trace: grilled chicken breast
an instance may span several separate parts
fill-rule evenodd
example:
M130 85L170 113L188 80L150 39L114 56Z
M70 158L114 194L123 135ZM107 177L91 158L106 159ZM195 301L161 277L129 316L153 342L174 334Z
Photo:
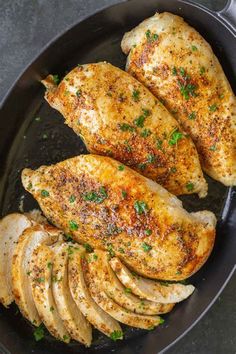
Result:
M40 325L41 321L33 299L29 278L31 273L30 266L30 262L32 254L37 247L41 244L45 244L49 245L57 241L60 236L61 231L55 228L50 225L41 225L37 224L28 228L23 232L19 238L16 246L13 253L11 269L12 281L12 290L14 297L14 299L20 310L23 316L36 326Z
M29 228L32 224L31 220L23 214L14 213L6 216L0 221L0 302L6 307L11 304L14 300L12 289L12 281L11 272L13 253L17 243L18 239L25 229Z
M52 270L52 276L55 281L52 282L53 295L56 303L58 312L62 320L64 325L68 332L71 338L80 342L87 346L91 346L92 336L92 327L80 311L73 299L69 288L68 275L68 261L70 257L73 257L74 250L74 246L68 243L63 243L54 245L50 248L54 251L54 256Z
M162 323L161 318L157 315L155 316L143 315L135 313L123 308L110 298L104 290L103 286L99 279L98 274L98 270L96 266L96 259L92 258L89 262L84 261L84 265L83 269L84 271L84 275L90 291L90 293L95 302L106 312L118 321L127 325L139 328L145 329L149 329Z
M100 250L96 250L88 256L88 261L92 260L97 271L97 278L106 294L112 299L119 305L124 308L132 312L141 314L150 315L163 314L169 312L174 308L174 304L167 303L163 304L151 301L146 300L142 300L138 297L134 296L131 291L133 291L128 286L124 286L117 277L111 266L109 262L110 255L105 251ZM116 259L112 258L111 260Z
M52 279L53 256L53 252L49 247L44 244L40 244L34 251L32 255L30 264L31 272L29 279L30 279L33 298L38 312L39 316L46 327L51 334L58 339L67 343L70 342L70 338L69 334L66 329L60 316L57 308L54 299L52 291L52 281L57 281L56 279Z
M158 13L143 22L124 36L121 45L123 52L129 54L126 68L128 72L149 88L158 99L162 100L170 112L174 112L175 117L186 132L190 134L198 150L203 168L210 176L228 186L236 185L236 100L233 92L218 60L215 56L209 44L202 38L200 34L186 23L181 17L168 13Z
M132 272L132 274L129 270L117 257L113 257L110 261L110 265L117 276L124 286L132 291L136 295L143 299L147 299L154 302L166 304L173 303L177 303L184 300L192 294L195 288L191 285L185 285L177 283L163 283L144 278L143 278Z
M59 111L65 117L65 123L81 136L90 152L98 154L111 156L159 183L175 195L197 193L202 197L207 194L207 185L202 173L197 152L191 140L181 129L177 122L160 102L140 83L125 72L107 63L99 63L80 66L71 71L61 82L59 86L55 85L52 75L42 81L47 88L45 97L51 106Z
M164 188L127 167L120 169L120 163L110 158L96 155L81 155L50 166L42 166L37 170L23 169L22 180L24 186L37 200L46 217L58 227L71 234L76 241L89 244L98 249L108 250L112 255L116 255L133 270L147 277L166 280L179 280L187 278L198 270L207 259L214 244L216 220L214 214L208 211L189 213L183 209L181 201L164 189Z

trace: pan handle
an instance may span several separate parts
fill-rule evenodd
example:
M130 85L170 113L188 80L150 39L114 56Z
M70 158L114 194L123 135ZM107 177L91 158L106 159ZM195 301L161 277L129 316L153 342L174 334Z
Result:
M231 28L235 35L236 35L236 0L228 0L225 7L220 11L217 12L217 15L225 21Z

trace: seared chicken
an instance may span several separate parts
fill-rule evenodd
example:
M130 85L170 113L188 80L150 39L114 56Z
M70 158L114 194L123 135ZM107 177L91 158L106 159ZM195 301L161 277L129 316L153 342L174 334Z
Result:
M181 17L168 13L158 13L143 22L124 36L121 45L124 53L129 54L126 68L128 72L149 88L158 99L163 100L164 104L175 117L186 132L190 134L198 150L203 168L210 176L228 186L236 185L236 100L234 94L218 60L215 56L210 46L197 31L188 25ZM192 159L191 154L187 158Z
M38 202L45 216L56 226L71 234L76 241L89 244L95 248L107 250L113 255L117 255L120 259L134 271L147 277L166 280L179 280L187 278L198 270L208 258L214 244L216 220L214 214L208 211L189 213L183 209L181 201L159 185L125 166L120 170L120 163L110 158L96 155L81 155L50 166L43 166L36 170L24 169L22 175L22 181L25 189L31 193Z
M31 220L23 214L15 213L5 216L0 222L0 302L6 307L11 304L14 299L12 291L12 279L11 274L12 260L14 249L16 246L18 239L25 229L29 228L32 224Z
M70 342L70 338L69 334L64 325L62 319L61 319L53 297L52 288L52 281L57 281L57 279L52 279L53 255L53 251L47 246L41 243L34 251L32 255L30 265L31 273L29 278L31 283L32 294L37 310L42 321L48 330L52 335L58 339L67 343Z
M103 287L103 285L99 279L98 274L98 270L96 264L96 259L92 258L87 262L84 259L84 267L83 265L84 274L87 284L88 284L91 295L96 303L106 312L118 321L127 325L139 328L145 329L149 329L161 324L161 318L158 316L151 316L134 313L125 309L119 305L108 296Z
M41 321L33 299L29 278L31 273L30 266L30 262L32 255L34 251L39 245L44 243L49 245L57 241L61 233L61 231L49 225L41 225L37 224L28 228L23 232L19 238L14 250L13 255L11 268L12 282L12 290L14 297L14 299L20 310L23 316L35 325L40 325Z
M185 285L177 283L163 283L143 278L134 273L131 273L127 267L118 259L118 258L114 257L110 260L110 264L113 270L119 279L126 288L130 289L133 293L141 298L156 302L165 304L172 303L177 303L184 300L192 294L195 288L191 285Z
M110 337L115 333L118 332L121 334L119 339L123 339L123 335L122 330L118 322L114 319L107 313L100 308L92 298L85 282L82 262L85 257L85 251L80 247L75 247L70 249L73 252L73 256L69 258L68 269L68 273L69 285L72 296L75 302L85 317L93 326L106 335Z
M42 81L47 88L45 97L49 104L63 115L67 124L82 138L90 152L98 154L111 156L159 183L175 195L197 193L202 197L207 194L207 185L202 173L196 148L189 137L181 129L177 122L160 102L140 83L125 72L107 63L98 63L79 66L70 72L61 82L58 87L54 82L52 75Z
M131 293L131 288L127 286L126 287L120 282L115 273L112 269L109 260L110 256L107 252L100 250L96 250L88 256L88 261L92 260L96 261L94 265L97 271L97 278L106 294L112 299L119 305L123 308L136 313L148 315L152 315L161 314L169 312L174 308L174 304L163 304L146 300L142 300Z
M53 250L54 254L52 269L52 277L54 281L52 283L53 294L57 307L60 316L71 338L80 342L87 346L91 346L92 336L92 327L80 311L73 299L69 288L68 275L68 262L70 257L73 257L74 246L68 243L63 243L54 245L50 248Z

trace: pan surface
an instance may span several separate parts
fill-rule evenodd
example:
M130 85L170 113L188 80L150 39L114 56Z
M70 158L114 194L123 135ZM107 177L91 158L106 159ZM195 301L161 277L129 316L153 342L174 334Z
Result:
M80 64L105 60L124 69L126 57L121 53L120 42L123 34L142 20L156 12L169 11L180 15L200 32L212 46L215 53L219 59L235 92L236 84L233 79L236 75L236 57L235 28L219 16L199 6L177 0L132 0L108 8L84 20L48 45L39 57L33 61L13 86L2 104L0 114L0 171L1 175L0 192L0 206L1 216L20 209L29 210L38 206L31 196L25 193L20 181L21 170L25 167L36 168L43 164L50 164L86 152L83 142L64 124L61 116L49 107L43 98L44 90L39 81L49 73L63 75L73 67ZM14 304L8 309L0 308L0 340L3 346L0 352L22 354L33 353L37 354L70 353L91 353L154 354L165 349L190 329L207 310L227 282L235 268L236 232L236 192L208 178L209 186L209 193L206 199L200 201L197 196L183 197L184 206L191 211L209 209L216 213L218 220L216 245L210 258L206 264L190 281L198 288L190 298L177 306L171 314L165 317L165 324L161 327L149 332L127 328L125 332L126 341L115 343L95 332L95 341L91 348L87 349L74 342L68 345L59 342L48 336L37 344L32 335L33 329L18 313Z

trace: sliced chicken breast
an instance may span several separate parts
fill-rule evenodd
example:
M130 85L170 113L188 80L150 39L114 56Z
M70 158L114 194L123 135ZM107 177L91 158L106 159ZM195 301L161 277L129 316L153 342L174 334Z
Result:
M148 315L152 315L161 314L169 312L174 308L174 304L163 304L151 301L146 300L142 300L132 294L132 289L123 285L117 277L110 265L109 260L110 256L106 251L97 250L91 254L87 257L88 261L93 260L97 273L97 278L104 292L120 306L132 312L142 314Z
M73 299L69 287L67 270L68 264L68 260L73 257L74 249L76 247L69 243L61 243L51 247L54 253L53 266L53 270L52 275L53 279L52 286L54 298L56 303L59 314L71 338L82 343L87 346L91 346L92 336L92 330L91 326L79 309Z
M84 270L83 268L85 253L84 249L75 247L73 249L73 257L69 257L68 271L69 285L72 296L76 304L87 320L96 328L101 332L108 336L108 337L112 337L116 333L120 334L119 339L123 338L122 330L118 322L114 319L108 314L100 308L92 298L90 294L84 279Z
M31 272L30 277L33 298L39 315L42 321L48 330L52 335L58 339L67 343L70 341L70 336L63 323L58 312L53 296L52 289L52 280L57 282L57 279L52 279L53 256L54 256L53 252L49 246L42 244L37 247L34 251L32 255L30 266Z
M195 288L191 285L186 285L175 283L163 283L147 279L141 277L136 274L132 274L124 264L116 257L115 257L110 260L110 264L113 270L123 285L132 291L133 293L141 298L156 302L165 304L172 303L177 303L184 300L192 294Z
M127 310L123 308L110 298L107 294L103 289L103 285L100 280L98 274L99 273L96 264L96 260L93 259L83 263L85 263L83 268L85 276L86 281L88 285L91 295L98 305L106 312L118 321L127 325L139 328L145 329L149 329L154 327L162 323L162 319L158 316L152 316L137 314Z
M6 216L0 221L0 302L6 307L11 304L14 299L12 292L12 280L11 276L12 260L14 249L18 241L18 239L25 229L29 228L32 224L28 217L22 214L17 213L13 213Z
M18 242L14 249L12 261L12 268L11 272L12 276L12 290L14 297L14 299L20 310L23 316L36 326L39 326L41 322L38 312L33 299L29 277L31 273L30 266L30 262L33 252L40 244L44 243L49 245L57 241L61 233L59 230L49 225L42 225L37 224L26 229L21 235L18 240Z
M197 193L202 197L207 194L207 185L202 173L197 152L191 140L183 131L178 123L158 100L140 83L125 72L105 62L90 64L76 67L64 78L58 86L54 83L52 75L42 81L47 88L45 97L51 106L59 111L64 117L66 122L77 134L81 136L89 151L101 155L108 155L129 166L162 185L175 195Z
M144 21L124 36L121 45L123 52L129 54L126 68L128 72L150 89L155 96L159 98L174 116L182 127L192 138L197 148L203 168L210 176L228 186L236 185L236 98L218 60L214 54L210 46L198 32L190 26L180 17L170 13L158 13ZM191 160L191 154L187 157Z
M208 258L214 244L216 220L214 214L208 211L189 213L183 209L181 201L168 192L164 188L127 167L120 170L120 163L110 158L91 154L75 157L51 166L43 166L35 171L26 168L22 174L22 181L24 186L37 200L46 217L66 233L70 233L76 241L89 244L95 248L107 250L112 254L117 256L132 270L146 277L165 280L179 280L187 278L198 270ZM30 182L32 187L28 188Z

